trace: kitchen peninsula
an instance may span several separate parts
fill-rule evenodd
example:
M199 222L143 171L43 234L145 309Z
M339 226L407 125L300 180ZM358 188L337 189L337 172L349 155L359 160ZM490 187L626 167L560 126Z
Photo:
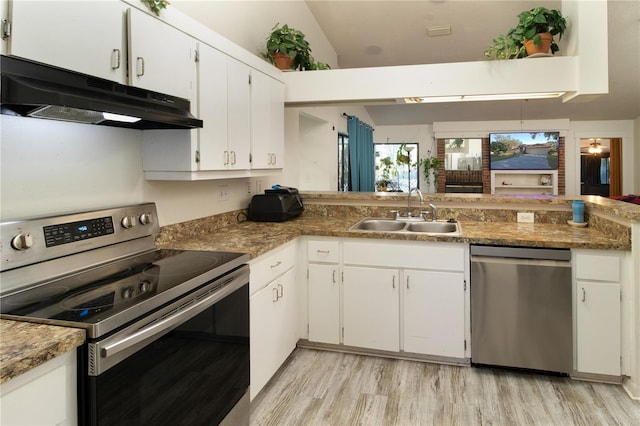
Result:
M163 227L155 240L159 247L178 249L235 251L249 253L252 259L251 294L258 292L253 265L290 244L300 242L297 250L286 253L298 259L287 259L297 269L295 284L298 291L298 328L296 338L306 339L307 308L305 238L343 239L378 242L396 240L413 244L477 244L545 248L567 248L583 252L612 253L626 259L623 286L630 295L638 291L634 277L638 254L632 241L640 224L640 206L597 197L545 196L502 196L478 194L425 194L425 203L437 204L440 218L458 220L462 227L462 236L440 236L354 231L348 229L364 217L392 217L389 211L406 208L407 195L395 193L366 193L302 192L305 211L299 218L281 223L245 221L245 211L235 211ZM626 363L621 376L631 376L629 388L633 389L637 373L637 353L635 349L637 304L632 300L624 300L622 304L622 351ZM585 201L587 227L579 228L566 224L571 218L571 200L580 198ZM534 223L517 223L517 212L534 212ZM3 339L3 347L10 343Z

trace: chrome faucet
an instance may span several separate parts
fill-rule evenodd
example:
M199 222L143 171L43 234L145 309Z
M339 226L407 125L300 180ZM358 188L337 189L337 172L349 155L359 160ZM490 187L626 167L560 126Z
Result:
M424 204L424 198L422 193L420 189L416 187L410 190L408 196L408 212L407 216L410 217L412 216L411 209L411 195L414 191L418 194L420 201L420 205ZM422 213L420 213L421 217Z
M437 221L437 208L434 204L430 203L429 206L431 209L431 213L432 221L435 222Z

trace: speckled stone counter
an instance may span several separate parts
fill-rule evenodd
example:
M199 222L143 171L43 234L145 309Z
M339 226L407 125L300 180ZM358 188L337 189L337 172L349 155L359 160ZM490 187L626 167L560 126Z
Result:
M208 232L200 232L207 227L198 221L188 224L181 224L182 232L172 232L171 226L165 228L157 241L159 246L167 248L198 250L217 250L249 253L254 258L301 235L427 241L449 241L466 243L558 248L583 248L607 250L629 250L631 246L628 234L611 235L591 227L577 228L564 223L540 223L528 224L509 222L486 222L461 220L463 234L457 237L445 236L430 236L425 234L352 231L348 229L364 217L344 216L320 216L306 211L302 216L290 221L277 223L255 222L244 222L232 225L227 225Z
M0 383L3 383L58 356L83 344L85 340L85 331L81 329L54 326L1 319L0 324Z

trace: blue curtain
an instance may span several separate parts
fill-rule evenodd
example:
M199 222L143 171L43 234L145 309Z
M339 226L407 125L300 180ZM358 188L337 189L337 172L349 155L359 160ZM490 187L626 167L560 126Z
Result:
M348 116L349 155L351 170L350 174L352 191L373 192L375 187L374 182L375 177L374 162L373 128L367 124L362 122L356 117L352 116Z

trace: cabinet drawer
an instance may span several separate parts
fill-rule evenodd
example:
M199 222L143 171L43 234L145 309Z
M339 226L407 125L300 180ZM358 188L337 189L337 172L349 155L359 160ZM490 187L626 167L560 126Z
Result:
M308 242L308 261L312 262L316 262L339 263L339 241L317 240L312 240Z
M575 258L576 278L578 279L599 281L620 282L621 276L621 260L619 256L613 255L604 255L596 254L578 253Z
M383 267L408 268L453 271L464 271L465 265L465 244L447 243L419 243L411 244L388 241L383 242L351 241L345 241L343 248L343 264L363 265Z
M250 293L252 294L264 287L270 282L290 269L295 265L296 259L296 246L295 242L290 242L285 246L266 253L250 262Z

